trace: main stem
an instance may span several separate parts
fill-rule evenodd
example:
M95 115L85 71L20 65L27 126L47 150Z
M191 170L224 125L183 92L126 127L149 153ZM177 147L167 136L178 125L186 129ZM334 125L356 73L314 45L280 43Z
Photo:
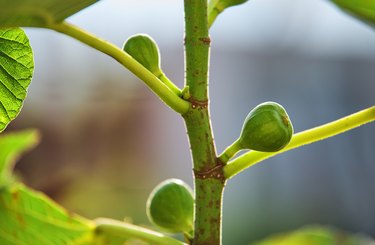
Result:
M208 32L207 15L207 0L184 0L185 16L185 44L186 86L189 86L191 107L189 111L183 115L185 122L189 139L192 157L195 180L195 230L193 242L194 245L221 245L221 222L222 196L225 183L222 169L222 165L216 156L216 152L211 127L209 112L208 93L208 76L209 58L210 40Z

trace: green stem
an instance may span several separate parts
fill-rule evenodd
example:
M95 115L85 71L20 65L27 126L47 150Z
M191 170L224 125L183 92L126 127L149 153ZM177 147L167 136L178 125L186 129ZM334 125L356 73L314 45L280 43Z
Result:
M253 165L268 158L293 149L328 138L347 131L353 129L362 125L370 122L375 121L375 106L374 106L353 114L323 125L298 133L294 135L290 143L283 149L277 152L270 153L264 152L251 151L229 162L224 168L224 173L227 180L231 178L240 172Z
M225 182L223 175L221 162L217 160L209 113L208 92L208 72L210 41L208 33L207 14L207 0L184 0L185 16L185 50L186 80L185 87L188 86L189 90L190 100L192 104L191 109L187 113L183 115L185 122L189 139L195 176L195 219L193 245L221 245L221 224L222 198Z
M239 139L234 142L234 143L227 147L224 151L219 157L220 161L223 163L227 163L235 154L239 152L242 148L240 145L240 143Z
M195 177L195 215L194 234L193 245L221 245L221 225L222 197L225 183L223 176L222 167L216 157L216 153L211 130L209 115L207 108L199 108L197 107L184 115L185 122L189 138L190 146L193 162Z
M132 238L136 238L148 242L152 244L165 245L186 245L186 244L171 237L165 235L145 228L130 224L118 221L105 218L100 218L95 220L96 226L96 233L100 236L116 237L125 239Z
M60 22L49 26L49 28L72 37L92 47L97 50L102 52L112 57L143 81L154 93L160 97L160 99L178 113L183 114L187 112L190 106L190 103L182 99L173 92L152 73L121 49L111 43L101 39L73 25L66 22Z
M158 77L168 88L178 96L181 97L181 91L167 76L162 72Z
M210 39L208 31L207 16L207 0L185 0L185 46L186 76L186 85L189 86L192 99L204 102L206 102L208 98L208 65L209 61Z

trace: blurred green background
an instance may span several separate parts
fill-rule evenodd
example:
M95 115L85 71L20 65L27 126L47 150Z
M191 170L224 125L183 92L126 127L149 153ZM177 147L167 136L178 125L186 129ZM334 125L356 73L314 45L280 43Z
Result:
M179 178L192 185L190 154L184 126L181 118L163 105L140 81L110 58L67 37L51 31L31 28L26 30L34 49L35 61L35 74L23 109L19 117L9 126L8 131L32 127L40 129L43 139L37 149L26 155L16 168L28 185L44 192L70 210L87 217L110 217L148 225L145 210L146 199L153 187L166 178ZM210 79L211 114L218 153L238 137L243 121L249 111L259 103L271 100L282 104L288 111L296 132L331 121L375 104L375 35L374 30L344 14L329 2L324 0L253 0L243 5L226 10L211 28L212 41ZM246 244L271 234L296 229L309 224L329 225L347 231L375 236L375 126L370 124L337 137L272 158L242 173L228 183L224 198L223 244ZM181 88L184 80L183 31L183 1L103 0L68 20L120 46L131 34L147 33L155 39L160 47L163 71Z

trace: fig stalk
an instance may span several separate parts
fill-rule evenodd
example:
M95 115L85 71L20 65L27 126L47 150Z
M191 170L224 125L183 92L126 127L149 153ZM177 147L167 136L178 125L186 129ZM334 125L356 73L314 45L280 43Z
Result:
M219 158L222 163L226 163L238 153L242 148L240 144L240 141L237 139L234 143L227 147L224 151L219 157Z
M162 71L161 73L158 77L170 90L180 97L182 97L182 93L180 89L166 76Z

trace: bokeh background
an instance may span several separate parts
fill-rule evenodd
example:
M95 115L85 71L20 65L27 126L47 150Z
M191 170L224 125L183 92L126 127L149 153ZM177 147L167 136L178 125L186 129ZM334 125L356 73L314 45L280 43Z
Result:
M90 218L102 216L128 220L137 224L149 225L145 212L146 198L155 185L167 178L179 178L193 185L189 148L182 119L166 107L134 76L110 58L70 38L49 30L26 29L35 53L35 74L23 109L19 117L9 126L8 131L33 127L40 129L43 137L40 145L21 160L16 168L27 184L46 193L69 209ZM211 30L212 41L210 79L211 114L218 153L238 137L243 121L249 111L259 103L270 100L278 102L286 108L297 132L334 120L375 104L375 34L374 30L344 14L327 0L252 0L243 5L226 10L216 21ZM296 229L308 224L331 225L343 230L375 236L375 126L370 124L337 137L289 152L267 160L240 174L229 182L225 191L223 219L223 244L245 244L273 233ZM120 46L131 34L147 33L155 39L160 47L164 72L181 88L184 80L183 31L183 1L125 0L103 0L68 20Z

